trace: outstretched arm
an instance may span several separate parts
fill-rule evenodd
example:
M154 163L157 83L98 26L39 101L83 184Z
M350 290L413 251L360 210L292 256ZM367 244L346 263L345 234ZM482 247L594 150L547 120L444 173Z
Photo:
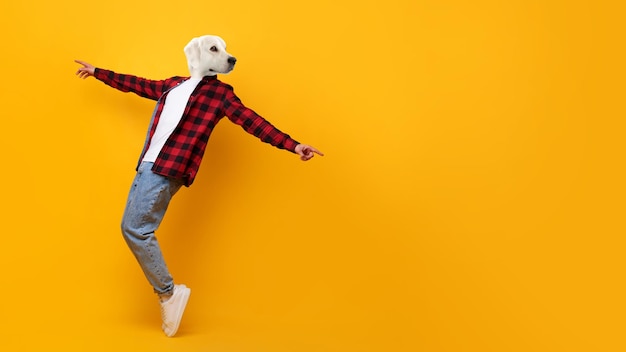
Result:
M286 149L300 156L301 161L308 161L316 154L323 156L323 153L309 145L301 144L279 130L266 120L244 105L231 89L226 91L225 96L225 113L231 121L239 125L247 132L257 137L262 141L270 144L281 149Z
M79 60L74 61L82 66L77 70L76 75L80 78L85 79L92 76L110 86L124 92L132 92L140 96L154 100L158 100L161 95L168 89L174 86L179 81L172 78L164 80L151 80L131 75L115 73L115 72L95 67L89 63Z

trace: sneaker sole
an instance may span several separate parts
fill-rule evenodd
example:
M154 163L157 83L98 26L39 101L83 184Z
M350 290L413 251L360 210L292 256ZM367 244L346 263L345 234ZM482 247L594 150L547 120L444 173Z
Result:
M170 337L174 336L177 332L189 298L190 296L190 289L186 287L185 286L181 293L181 297L179 301L179 303L177 307L177 312L180 312L179 315L176 320L176 324L173 329L173 331L169 334L165 334L169 337Z

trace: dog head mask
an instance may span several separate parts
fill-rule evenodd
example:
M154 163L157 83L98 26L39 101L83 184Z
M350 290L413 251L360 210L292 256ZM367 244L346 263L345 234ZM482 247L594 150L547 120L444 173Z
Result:
M230 55L226 50L226 45L223 39L217 36L206 35L200 37L194 38L185 46L184 51L187 58L189 71L192 77L197 78L219 74L224 74L229 73L234 67L237 58Z

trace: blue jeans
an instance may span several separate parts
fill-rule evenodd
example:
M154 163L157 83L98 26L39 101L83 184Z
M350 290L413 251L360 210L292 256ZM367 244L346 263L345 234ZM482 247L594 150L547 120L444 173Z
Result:
M139 263L145 275L157 294L170 294L174 286L173 280L166 265L155 234L164 216L171 199L183 184L182 180L173 179L155 174L151 170L153 163L149 162L142 162L138 169L129 194L121 226L124 239Z

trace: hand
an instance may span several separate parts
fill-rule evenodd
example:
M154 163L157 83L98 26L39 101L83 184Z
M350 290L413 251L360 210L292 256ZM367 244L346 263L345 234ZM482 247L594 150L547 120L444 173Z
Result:
M315 153L321 156L325 155L324 154L315 148L311 146L303 144L298 144L295 148L295 152L300 156L301 161L306 161L312 158L313 158Z
M92 65L86 62L79 60L75 60L76 63L83 65L83 67L80 67L76 73L76 75L80 78L85 79L94 75L95 71L95 67Z

